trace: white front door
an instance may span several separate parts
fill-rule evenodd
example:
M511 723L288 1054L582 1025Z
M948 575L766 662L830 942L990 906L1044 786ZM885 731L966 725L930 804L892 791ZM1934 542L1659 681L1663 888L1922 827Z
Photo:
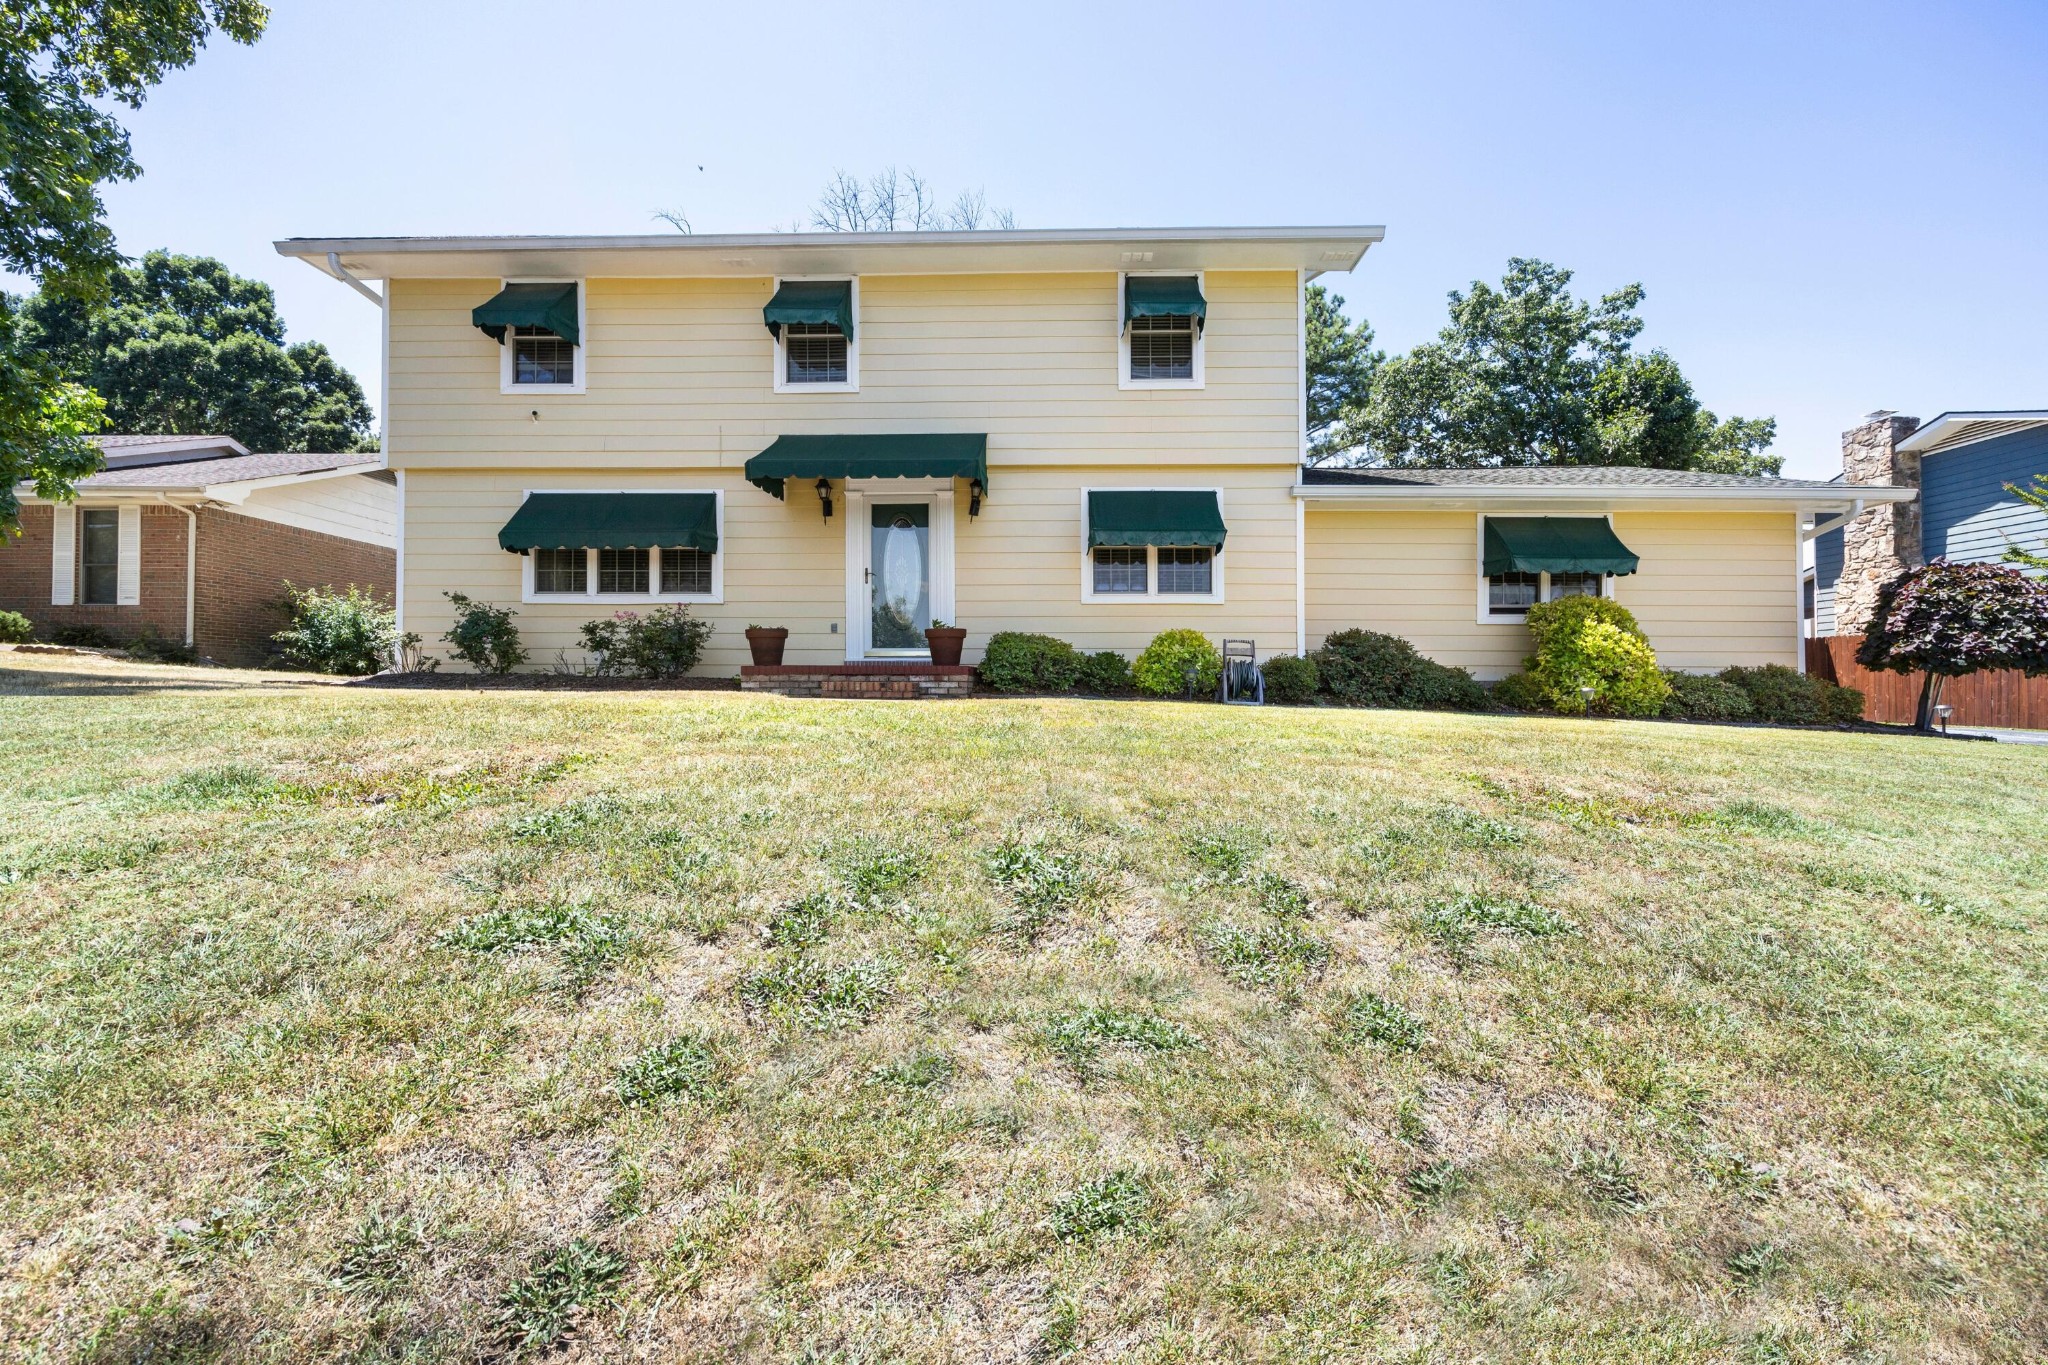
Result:
M952 533L954 493L950 481L924 480L849 481L846 493L848 590L846 627L849 661L929 658L924 632L935 620L951 620L953 592Z

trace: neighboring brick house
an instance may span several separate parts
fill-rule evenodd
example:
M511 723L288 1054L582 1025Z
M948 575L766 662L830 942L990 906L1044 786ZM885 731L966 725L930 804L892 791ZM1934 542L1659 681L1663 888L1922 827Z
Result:
M119 640L150 633L192 645L202 657L226 664L254 665L270 657L270 636L283 627L283 586L360 586L389 602L396 588L397 502L395 484L377 454L253 454L229 438L213 436L120 436L101 438L107 468L78 484L76 502L53 504L23 489L20 536L0 539L0 608L28 615L41 637L65 626L97 626Z

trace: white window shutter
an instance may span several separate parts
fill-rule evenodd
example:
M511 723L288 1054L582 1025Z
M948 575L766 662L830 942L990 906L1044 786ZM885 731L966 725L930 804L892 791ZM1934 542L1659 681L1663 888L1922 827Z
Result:
M73 604L75 596L76 540L76 507L67 503L53 504L52 549L52 605L68 606Z
M127 504L119 508L118 522L117 605L132 606L140 603L141 551L141 509L139 505Z

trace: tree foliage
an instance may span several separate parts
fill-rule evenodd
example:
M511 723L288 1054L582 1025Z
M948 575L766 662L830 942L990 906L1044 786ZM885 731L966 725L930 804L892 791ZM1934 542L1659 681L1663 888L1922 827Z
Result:
M1468 291L1450 293L1450 321L1436 339L1378 364L1359 430L1379 462L1398 467L1446 468L1557 465L1618 465L1750 474L1777 473L1782 461L1763 453L1776 433L1773 419L1721 419L1701 405L1676 362L1662 350L1639 354L1631 349L1644 324L1636 314L1645 294L1635 283L1588 303L1570 294L1571 272L1541 261L1514 258L1498 288L1476 280Z
M1304 302L1306 338L1306 399L1310 465L1340 462L1365 443L1364 419L1375 371L1386 355L1373 349L1374 332L1367 322L1351 323L1342 312L1344 298L1331 294L1319 283L1306 287Z
M2007 484L2006 490L2048 517L2048 474L2035 474L2030 488ZM2008 546L2004 556L2005 561L2029 569L2048 572L2048 540L2045 540L2037 552L2015 543Z
M108 421L129 431L229 435L253 450L335 452L362 448L371 438L372 414L359 382L318 342L288 344L270 285L233 274L218 260L151 251L139 263L110 272L106 299L98 305L49 289L29 299L23 309L24 340L58 367L67 379L93 389L105 399Z
M256 0L7 0L0 7L0 269L38 277L43 291L91 301L100 297L121 259L105 219L100 186L139 175L125 130L108 106L139 107L148 90L172 71L189 65L216 30L243 44L259 38L269 13ZM12 528L19 518L12 487L25 480L35 482L39 496L67 497L74 481L98 468L99 455L90 438L104 420L95 400L55 363L31 351L8 301L0 298L0 528Z
M1917 717L1918 726L1927 729L1941 680L1986 670L2016 669L2032 675L2048 673L2048 585L2015 568L2000 564L1958 564L1942 558L1902 574L1882 586L1856 660L1866 668L1926 675Z

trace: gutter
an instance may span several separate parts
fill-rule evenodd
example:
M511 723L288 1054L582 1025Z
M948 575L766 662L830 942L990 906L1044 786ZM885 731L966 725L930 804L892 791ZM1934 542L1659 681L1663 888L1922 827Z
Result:
M381 309L384 305L384 297L369 287L342 266L338 250L328 250L326 254L326 266L324 272L345 283ZM308 257L301 257L319 269L319 265Z
M1886 486L1865 486L1853 497L1815 487L1759 488L1672 487L1659 485L1541 485L1379 486L1295 484L1291 487L1292 496L1305 501L1354 502L1385 505L1460 506L1479 501L1508 501L1524 503L1607 502L1697 503L1719 501L1846 509L1860 503L1901 503L1916 499L1919 490Z

